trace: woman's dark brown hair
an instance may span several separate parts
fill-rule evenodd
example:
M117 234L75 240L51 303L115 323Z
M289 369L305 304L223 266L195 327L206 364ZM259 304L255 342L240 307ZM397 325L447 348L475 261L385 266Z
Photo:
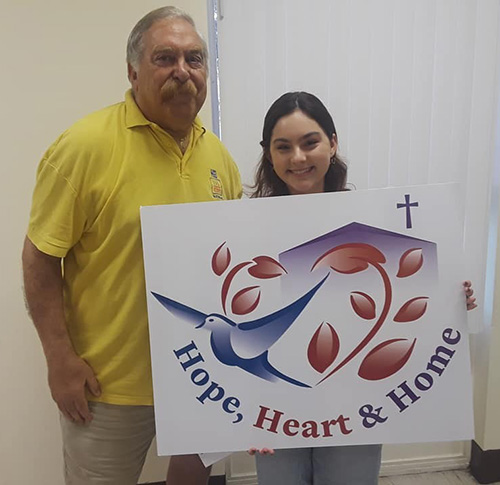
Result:
M330 140L337 135L333 119L324 105L316 96L306 92L290 92L283 95L272 104L265 117L261 145L264 150L257 166L255 183L251 197L264 197L284 195L290 195L287 186L274 172L270 159L270 144L273 130L276 124L281 118L299 110L312 119L316 121ZM332 192L345 190L347 174L346 164L335 154L325 177L324 192Z

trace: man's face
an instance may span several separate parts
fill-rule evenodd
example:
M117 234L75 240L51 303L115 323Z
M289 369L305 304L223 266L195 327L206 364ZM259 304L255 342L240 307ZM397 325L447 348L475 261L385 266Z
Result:
M202 41L191 25L182 18L158 20L143 36L143 50L137 71L130 64L128 67L130 80L136 102L146 118L172 133L182 132L188 129L205 101L207 88L207 70Z

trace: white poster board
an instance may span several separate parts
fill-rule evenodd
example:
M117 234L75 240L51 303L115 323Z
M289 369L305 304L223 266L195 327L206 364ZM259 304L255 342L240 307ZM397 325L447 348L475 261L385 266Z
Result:
M458 187L453 184L248 200L149 207L141 209L153 370L158 449L160 455L246 450L252 447L286 448L351 444L425 442L469 439L473 436L471 383L462 263L462 223L459 213Z

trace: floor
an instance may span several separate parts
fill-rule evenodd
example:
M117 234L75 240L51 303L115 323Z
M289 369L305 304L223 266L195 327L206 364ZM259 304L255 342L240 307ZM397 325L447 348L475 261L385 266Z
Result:
M379 485L461 485L475 485L479 483L465 470L458 471L430 473L425 473L414 475L405 475L380 478ZM493 482L496 484L500 484L500 482Z

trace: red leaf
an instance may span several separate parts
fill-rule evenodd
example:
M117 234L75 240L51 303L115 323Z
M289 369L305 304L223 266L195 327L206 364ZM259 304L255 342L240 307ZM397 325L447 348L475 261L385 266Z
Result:
M333 363L338 354L340 347L340 342L336 330L327 322L323 322L318 328L314 334L308 346L308 359L310 364L317 372L322 373Z
M268 279L277 277L287 273L285 269L279 262L272 258L268 256L258 256L252 260L256 263L248 269L249 274L257 278L264 279Z
M395 316L394 319L395 322L402 323L411 322L416 320L423 316L426 311L427 307L427 303L428 297L416 297L406 302L400 309Z
M415 338L412 343L407 339L393 339L382 343L377 346L368 353L363 360L359 369L358 374L361 378L374 381L384 379L396 373L406 364L410 357L416 342Z
M357 315L364 319L369 320L375 318L376 314L376 305L374 301L368 294L361 292L352 292L350 298L351 304L353 308Z
M350 243L338 246L328 251L318 258L311 269L311 271L318 267L329 266L337 272L345 274L353 274L364 270L368 268L369 263L385 263L386 260L384 256L378 249L371 245L363 243Z
M421 248L414 248L408 250L401 256L399 264L399 268L398 272L396 276L400 278L408 277L414 274L419 271L423 264L423 257Z
M240 263L232 268L228 273L224 279L221 290L221 297L223 309L225 314L227 314L226 309L226 305L227 297L232 282L234 278L240 270L253 263L247 261Z
M236 293L232 300L231 307L233 313L239 315L243 315L247 314L251 312L256 308L260 301L260 296L261 294L259 286L251 286L243 289Z
M226 241L217 248L212 257L212 269L217 276L221 276L229 266L231 259L231 254L229 248L225 247Z

